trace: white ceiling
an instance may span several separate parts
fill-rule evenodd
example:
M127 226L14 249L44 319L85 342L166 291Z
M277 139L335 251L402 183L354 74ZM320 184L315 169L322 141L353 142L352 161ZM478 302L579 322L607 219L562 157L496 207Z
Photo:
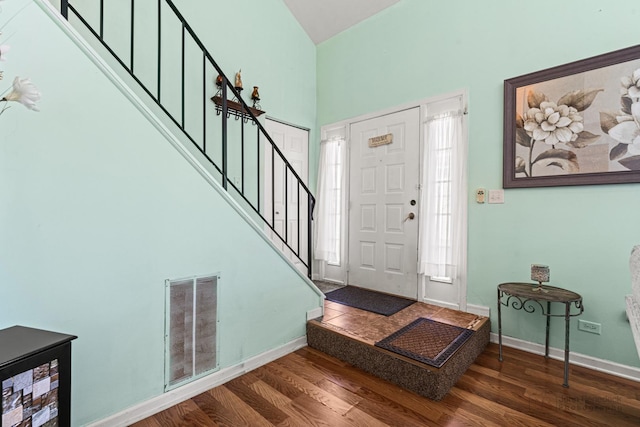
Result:
M401 0L283 0L315 44L320 43L354 25L364 20Z

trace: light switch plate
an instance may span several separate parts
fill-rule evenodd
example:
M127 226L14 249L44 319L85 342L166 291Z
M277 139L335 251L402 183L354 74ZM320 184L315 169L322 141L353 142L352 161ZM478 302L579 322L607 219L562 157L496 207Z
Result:
M498 190L489 190L488 201L489 204L500 204L504 203L504 190L500 189L496 189Z

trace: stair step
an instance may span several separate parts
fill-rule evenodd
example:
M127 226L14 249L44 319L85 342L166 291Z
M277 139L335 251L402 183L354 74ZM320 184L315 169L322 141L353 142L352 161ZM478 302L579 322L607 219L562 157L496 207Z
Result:
M378 377L433 400L441 400L479 355L483 352L489 341L490 323L488 318L422 303L416 303L393 315L388 317L331 302L325 300L325 314L321 319L310 320L307 324L307 341L309 346L339 359ZM452 325L474 330L475 332L447 361L442 367L438 368L375 346L375 343L421 317Z

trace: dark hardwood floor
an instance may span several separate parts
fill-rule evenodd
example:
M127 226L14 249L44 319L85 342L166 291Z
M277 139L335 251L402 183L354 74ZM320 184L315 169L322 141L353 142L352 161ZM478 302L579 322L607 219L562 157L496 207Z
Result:
M640 383L572 365L570 369L569 388L562 387L563 362L504 347L504 362L498 362L498 345L490 344L443 400L436 402L409 392L308 347L299 350L134 425L138 427L199 426L439 426L640 426Z

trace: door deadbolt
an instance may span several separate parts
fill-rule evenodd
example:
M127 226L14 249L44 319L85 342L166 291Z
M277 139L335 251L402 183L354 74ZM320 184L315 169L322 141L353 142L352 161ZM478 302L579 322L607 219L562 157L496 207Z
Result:
M416 200L411 200L410 203L410 205L415 206L416 204Z

